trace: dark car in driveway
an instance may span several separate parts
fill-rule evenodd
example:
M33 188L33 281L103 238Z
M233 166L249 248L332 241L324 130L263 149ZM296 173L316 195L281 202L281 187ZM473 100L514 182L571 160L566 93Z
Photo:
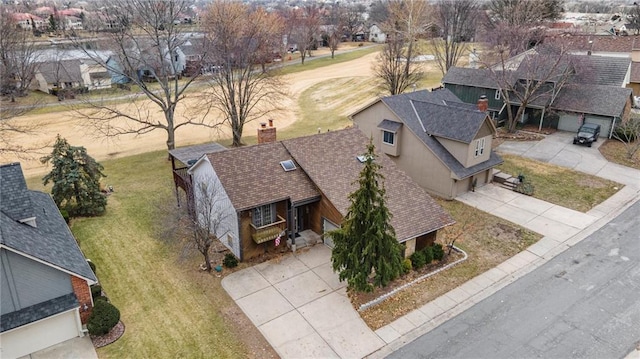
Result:
M593 142L596 142L600 133L601 126L597 124L585 123L580 127L576 136L574 137L573 144L582 144L591 147Z

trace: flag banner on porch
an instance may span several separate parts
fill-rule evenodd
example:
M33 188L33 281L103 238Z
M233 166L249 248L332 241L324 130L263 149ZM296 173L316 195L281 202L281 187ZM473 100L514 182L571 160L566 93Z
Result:
M280 245L280 242L281 238L280 234L276 237L275 241L275 245L276 247Z

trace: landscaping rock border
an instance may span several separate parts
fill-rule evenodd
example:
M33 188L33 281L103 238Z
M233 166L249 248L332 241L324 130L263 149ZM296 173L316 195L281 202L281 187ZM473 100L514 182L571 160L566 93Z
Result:
M417 278L410 282L403 285L368 302L361 305L358 309L358 311L362 311L379 304L399 292L423 280L440 272L450 268L466 260L467 260L468 256L466 252L459 248L453 245L453 250L459 253L463 253L463 258L457 260L444 266Z
M124 334L125 330L125 326L123 322L119 321L107 334L99 336L91 336L92 343L95 348L100 348L108 345L116 341Z

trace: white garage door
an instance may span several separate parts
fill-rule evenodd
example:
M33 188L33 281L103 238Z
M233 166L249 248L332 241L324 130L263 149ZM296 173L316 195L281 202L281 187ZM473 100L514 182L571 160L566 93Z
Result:
M558 128L560 130L572 132L577 132L581 123L578 119L578 115L570 114L562 114L559 119ZM601 127L600 137L604 138L608 137L610 131L611 125L611 120L602 117L586 116L583 122L588 123L599 124Z
M592 117L588 116L585 118L585 122L588 123L599 124L601 127L600 137L603 138L608 138L611 127L611 120L609 119L605 119L601 117Z
M74 310L67 312L0 334L0 357L4 359L17 358L49 347L67 340L80 336L76 320L78 310Z
M578 118L578 115L570 114L561 114L559 119L558 126L558 130L573 132L577 132L581 123L580 122Z
M326 234L328 232L339 228L340 227L336 225L328 220L324 218L323 219L323 236L325 245L329 246L331 248L335 247L332 238Z

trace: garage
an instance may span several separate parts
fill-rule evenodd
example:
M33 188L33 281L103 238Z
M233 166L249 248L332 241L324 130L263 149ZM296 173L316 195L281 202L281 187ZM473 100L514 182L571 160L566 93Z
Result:
M62 342L82 335L80 324L78 309L74 309L41 320L0 334L0 355L3 359L16 358L41 350Z
M333 249L334 245L332 238L328 235L326 234L327 232L335 230L339 228L339 226L330 221L325 218L323 218L323 234L324 244Z
M564 113L560 115L558 126L558 130L573 132L577 132L582 122L579 118L581 115L568 113ZM584 121L586 123L590 123L599 124L601 127L600 137L604 138L608 137L610 132L612 119L607 117L596 116L590 115L586 115Z

